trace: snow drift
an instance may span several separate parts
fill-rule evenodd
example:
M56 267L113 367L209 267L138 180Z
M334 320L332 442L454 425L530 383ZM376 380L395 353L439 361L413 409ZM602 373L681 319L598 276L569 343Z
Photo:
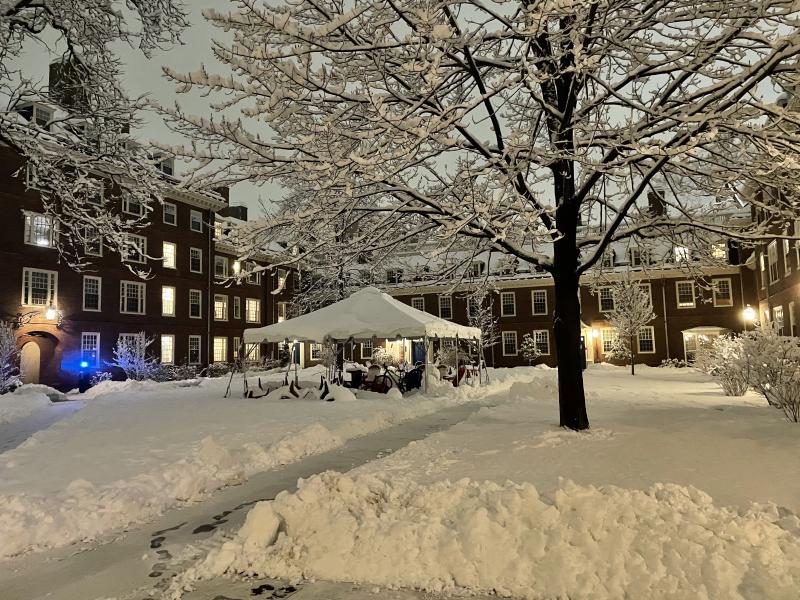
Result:
M463 590L529 598L556 598L609 599L614 598L795 599L800 585L800 519L772 505L754 506L742 511L716 506L710 496L694 488L660 483L645 491L577 485L564 480L552 498L542 498L532 484L478 482L469 480L422 485L378 475L349 476L330 472L302 481L298 491L254 506L236 537L210 553L204 561L187 573L184 581L235 572L293 579L314 578L443 592Z

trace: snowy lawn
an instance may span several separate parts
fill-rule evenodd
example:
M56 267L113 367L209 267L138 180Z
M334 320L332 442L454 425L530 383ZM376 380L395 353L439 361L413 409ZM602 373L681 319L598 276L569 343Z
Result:
M175 383L105 382L86 395L86 409L34 435L22 445L0 456L0 557L92 539L153 518L181 502L199 500L217 488L242 482L250 475L340 446L349 439L385 428L403 420L430 413L456 403L484 399L486 390L445 386L427 396L402 399L387 395L365 400L336 401L223 398L227 378L202 380L198 387L181 387ZM301 374L301 380L319 380L312 370ZM282 380L282 374L266 375L265 380ZM234 393L240 395L241 383L238 379ZM496 389L508 389L509 382Z
M643 368L632 378L625 369L605 366L590 369L586 374L591 431L578 433L557 429L554 372L539 372L535 384L513 383L503 404L481 410L465 422L347 474L328 473L305 480L298 491L255 506L235 538L224 542L184 576L183 581L239 572L294 579L313 578L440 591L466 590L532 598L631 598L796 599L800 585L800 429L754 395L727 399L709 378L693 371Z

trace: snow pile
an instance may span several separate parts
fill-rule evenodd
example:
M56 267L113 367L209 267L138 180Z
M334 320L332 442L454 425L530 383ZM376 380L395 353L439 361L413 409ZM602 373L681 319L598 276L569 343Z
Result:
M330 472L303 481L295 494L283 493L272 502L261 502L253 508L235 538L210 553L205 560L185 574L180 585L232 572L291 579L314 578L395 587L411 587L436 592L470 591L528 598L607 598L794 599L800 586L800 519L769 504L738 511L714 505L711 497L695 488L658 483L646 491L577 485L564 480L551 499L541 497L532 484L477 482L467 479L423 485L382 475L348 476Z
M575 442L606 440L610 439L614 437L614 433L609 430L600 428L581 431L576 431L564 428L554 431L546 431L538 436L538 442L531 447L536 448L552 448Z
M47 408L52 405L48 396L40 390L30 388L23 386L14 392L0 395L0 424L8 423L25 418L38 411Z

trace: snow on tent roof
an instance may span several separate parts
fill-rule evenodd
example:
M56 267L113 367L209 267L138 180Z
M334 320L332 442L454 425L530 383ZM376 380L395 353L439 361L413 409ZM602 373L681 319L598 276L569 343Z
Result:
M429 337L474 339L480 337L480 329L457 324L411 307L373 287L368 287L354 293L345 299L311 313L268 326L244 330L244 343L281 342L285 340L308 342L322 342L327 339L344 340L351 338L358 340L377 338L416 338Z

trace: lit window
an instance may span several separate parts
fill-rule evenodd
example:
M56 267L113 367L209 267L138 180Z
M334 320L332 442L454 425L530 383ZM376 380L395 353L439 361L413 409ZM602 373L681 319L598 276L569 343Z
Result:
M81 342L80 359L81 363L85 362L88 366L95 367L99 367L100 346L99 342L100 336L99 332L82 332L81 337Z
M277 269L277 290L275 291L279 291L284 290L287 282L287 271L284 269Z
M216 255L214 258L214 273L215 277L220 278L224 278L228 276L228 257Z
M712 245L711 250L711 255L713 259L720 260L727 260L728 256L727 245L723 243L717 243Z
M785 335L783 330L784 326L784 321L783 306L774 306L772 311L775 327L779 335Z
M163 266L164 268L175 269L177 261L176 259L177 253L177 248L175 243L167 242L163 242L162 246Z
M517 343L517 331L504 331L502 334L502 352L504 356L515 356L518 354Z
M203 273L202 260L202 250L197 248L190 248L190 271L194 273Z
M534 315L546 315L548 311L547 306L547 294L546 290L532 290L532 311Z
M787 276L791 273L790 260L790 244L788 239L782 239L783 252L784 270L784 275Z
M690 258L690 250L686 247L681 246L677 246L673 248L674 258L675 263L687 263Z
M726 279L713 279L712 282L714 306L721 307L733 306L731 279Z
M201 360L201 336L197 335L190 335L188 339L188 364L200 364Z
M516 312L515 307L515 292L501 292L501 316L515 316Z
M129 262L142 263L146 263L147 243L147 239L143 236L128 234L126 237L126 243L127 259Z
M239 359L241 343L241 339L238 337L233 337L232 349L232 353L234 361L236 361Z
M278 312L277 317L277 322L282 322L287 319L287 315L288 303L284 302L278 302L277 305Z
M83 276L83 310L97 312L101 310L101 293L102 281L100 277L94 276Z
M221 362L227 362L227 337L213 337L213 356L212 360L216 363Z
M613 293L613 289L610 287L602 287L598 289L599 309L602 312L610 312L615 310L615 305Z
M23 280L22 305L27 306L51 306L55 307L57 304L57 284L58 274L53 271L25 268L23 270Z
M171 286L162 286L162 316L168 316L175 317L176 293L176 288Z
M175 339L174 335L167 335L163 334L160 336L161 358L161 364L174 364L175 356Z
M651 354L655 352L654 333L654 328L651 326L643 326L638 333L638 353L643 354Z
M452 296L439 296L438 300L439 304L439 316L444 319L452 319L453 317Z
M616 328L602 328L601 331L601 336L602 350L605 355L612 352L618 338L618 333Z
M199 211L191 210L190 215L190 230L197 232L203 232L203 222L202 213Z
M247 262L244 267L247 274L246 279L247 283L256 284L260 284L261 276L261 272L255 270L259 267L256 263L252 262Z
M545 355L550 355L549 330L533 330L534 337L534 341L537 349L540 354Z
M259 299L247 298L246 301L246 321L249 323L261 323L261 304ZM285 305L284 307L284 320L285 318Z
M676 288L677 304L678 308L694 308L696 304L695 295L695 289L694 282L690 281L678 281L676 284Z
M202 294L201 290L191 289L189 292L189 299L190 309L189 314L190 318L202 318Z
M310 360L317 361L321 359L322 348L322 344L316 343L312 343L310 349Z
M239 320L237 319L241 319L241 298L237 296L233 298L233 318Z
M126 281L120 281L120 312L126 314L145 314L145 284L140 282Z
M103 245L102 241L102 237L97 229L88 225L84 230L84 250L87 255L98 256L102 256Z
M421 311L425 311L425 306L424 297L416 297L411 299L411 306L416 309Z
M224 295L214 295L214 320L219 321L228 321L228 296Z
M175 204L167 202L164 202L162 206L163 223L174 226L178 225L177 224L177 208Z
M54 247L57 235L57 226L55 220L51 217L43 214L30 212L25 211L24 240L25 244L46 247Z

